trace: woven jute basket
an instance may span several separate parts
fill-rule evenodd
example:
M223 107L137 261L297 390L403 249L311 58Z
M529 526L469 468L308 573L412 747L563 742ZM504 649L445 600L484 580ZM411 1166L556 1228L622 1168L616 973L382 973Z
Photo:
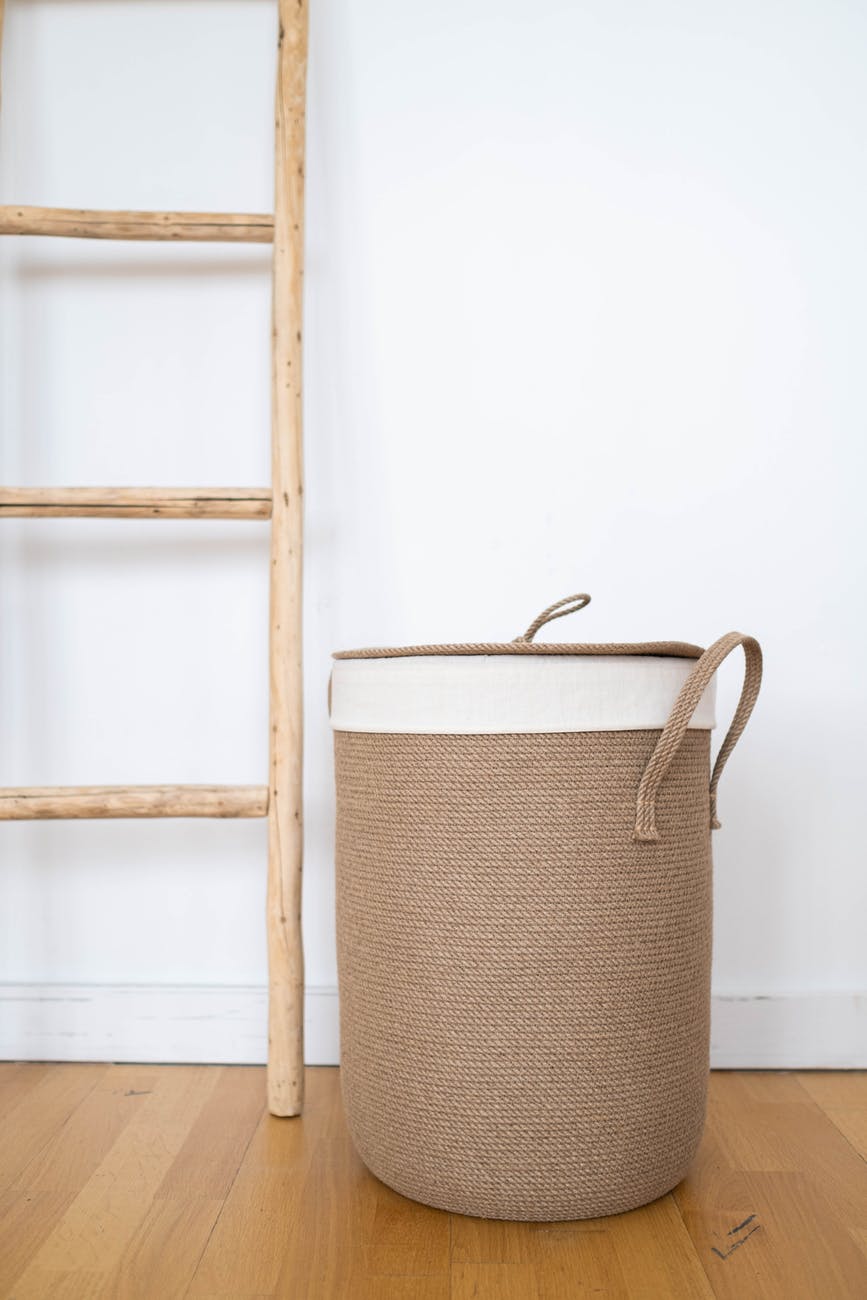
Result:
M552 605L515 642L348 651L335 656L331 701L337 788L337 921L341 1020L341 1073L347 1120L358 1151L372 1172L397 1191L434 1206L471 1215L530 1221L584 1218L626 1211L666 1193L683 1178L701 1138L708 1075L711 935L711 849L719 776L753 709L761 679L761 651L755 639L733 631L706 650L677 642L605 645L538 644L532 638L547 621L584 607L584 594ZM714 672L739 645L747 661L743 693L711 774L710 759Z

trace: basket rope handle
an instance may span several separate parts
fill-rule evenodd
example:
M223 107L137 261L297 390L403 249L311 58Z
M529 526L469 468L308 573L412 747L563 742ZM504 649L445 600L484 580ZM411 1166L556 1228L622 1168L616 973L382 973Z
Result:
M717 816L717 789L723 768L746 726L758 696L762 675L762 651L754 637L731 631L719 639L704 652L681 689L641 779L637 800L634 840L648 842L659 840L655 822L656 802L659 789L683 740L691 718L715 672L731 652L739 646L743 647L745 658L745 679L737 708L716 760L710 782L710 827L716 830L720 825Z
M590 603L591 597L585 593L580 593L575 595L568 596L556 602L541 612L533 621L524 633L514 638L514 642L531 642L536 634L546 623L579 611Z

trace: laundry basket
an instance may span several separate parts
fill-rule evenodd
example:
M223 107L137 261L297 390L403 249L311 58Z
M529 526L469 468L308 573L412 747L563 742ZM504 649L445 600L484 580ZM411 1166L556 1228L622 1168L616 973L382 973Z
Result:
M628 1210L666 1193L682 1179L697 1149L703 1125L708 1067L711 939L711 829L720 772L749 718L759 690L762 652L754 638L730 632L705 651L685 643L542 645L532 639L545 622L582 608L590 599L583 594L551 605L515 642L357 650L335 655L331 692L337 787L337 917L343 1094L350 1131L363 1161L379 1179L405 1195L450 1211L506 1219L545 1220L591 1217ZM734 719L710 774L710 732L714 722L714 671L738 645L745 651L747 676Z

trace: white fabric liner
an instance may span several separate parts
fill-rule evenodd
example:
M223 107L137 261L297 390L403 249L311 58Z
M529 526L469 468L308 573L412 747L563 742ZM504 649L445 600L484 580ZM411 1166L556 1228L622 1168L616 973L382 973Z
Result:
M444 734L485 734L635 730L663 728L679 691L697 661L673 657L635 656L445 656L335 660L331 687L331 722L334 730L357 732ZM704 694L689 726L695 730L715 727L715 678Z

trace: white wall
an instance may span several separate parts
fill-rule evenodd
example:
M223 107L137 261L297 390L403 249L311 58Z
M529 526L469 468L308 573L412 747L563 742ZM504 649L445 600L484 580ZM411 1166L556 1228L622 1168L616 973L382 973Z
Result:
M442 0L438 5L312 0L306 347L307 466L307 870L304 914L315 1055L331 1053L334 983L331 762L324 693L332 648L374 642L513 637L542 605L577 588L593 592L594 604L555 634L593 640L680 637L705 643L735 625L762 639L767 683L753 722L724 779L716 856L716 1060L731 1063L862 1063L867 962L864 853L864 345L867 320L867 186L865 180L867 13L856 4L607 0ZM266 525L4 520L0 534L0 784L265 780ZM0 240L0 479L6 483L260 484L268 475L268 249ZM149 993L147 1045L103 986L170 986L185 1015L212 1022L200 1054L260 1057L265 842L263 823L13 823L0 827L0 973L13 1007L0 1046L22 1054L184 1054ZM269 210L274 13L270 0L13 0L7 5L0 167L2 201L100 207ZM720 702L732 709L741 665L723 669ZM756 1029L756 996L787 1009ZM232 1010L246 995L249 1025L239 1040Z

